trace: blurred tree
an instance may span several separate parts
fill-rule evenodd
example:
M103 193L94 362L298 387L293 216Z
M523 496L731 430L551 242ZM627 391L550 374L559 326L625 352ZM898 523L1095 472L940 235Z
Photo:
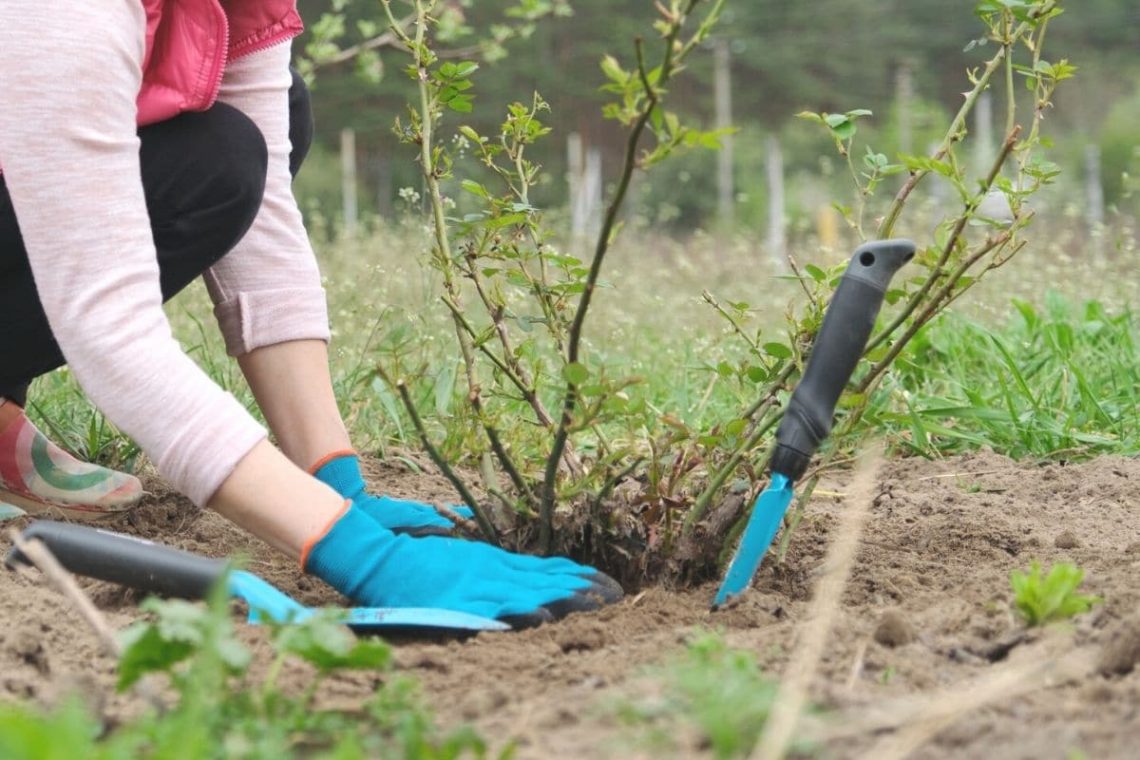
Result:
M897 151L901 105L895 102L899 68L907 66L914 98L913 150L922 151L924 118L958 108L966 69L981 62L992 48L983 44L965 52L965 44L980 32L971 0L831 0L729 0L717 33L730 40L735 121L747 129L742 139L762 140L765 133L799 129L791 119L799 110L830 111L869 108L876 115L867 127L879 150ZM563 138L549 141L539 159L559 179L565 171L565 136L573 130L603 150L604 165L612 166L620 152L622 135L601 119L598 62L608 52L631 68L632 38L647 31L656 13L650 0L523 0L520 4L471 0L453 0L443 8L450 34L445 48L483 60L475 81L476 109L463 120L490 132L511 100L526 100L535 89L552 105L549 121ZM357 129L363 181L374 195L394 195L399 187L418 184L418 170L397 146L390 129L411 91L402 59L381 48L379 58L321 68L314 93L319 142L335 151L339 130L347 125ZM1059 96L1057 126L1094 140L1114 102L1130 95L1140 78L1140 4L1135 0L1080 0L1049 26L1050 55L1068 58L1082 68L1078 76L1090 86L1068 88ZM346 13L346 46L385 32L378 0L298 0L310 28L296 49L311 41L321 15L335 5ZM691 60L692 74L677 81L670 105L711 126L713 117L712 50ZM677 169L690 178L687 186L706 192L716 161L691 159ZM540 10L567 1L574 12L528 24L519 9ZM699 199L687 202L677 219L690 227L716 205ZM564 203L567 185L558 180L536 190L536 203ZM818 159L812 150L784 156L789 171L807 170ZM503 24L513 24L520 33L504 43L494 41ZM759 156L763 149L738 143L739 157ZM363 69L379 83L364 84L357 70ZM1000 116L1002 92L995 92L995 110ZM793 140L793 146L815 147L811 141ZM1074 162L1082 149L1073 146Z

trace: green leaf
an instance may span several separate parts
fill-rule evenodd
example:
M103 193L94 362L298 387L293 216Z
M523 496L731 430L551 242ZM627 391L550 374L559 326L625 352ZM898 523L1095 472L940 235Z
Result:
M465 125L459 127L459 132L475 144L481 144L485 140L472 127Z
M454 395L457 364L453 361L446 361L440 373L436 378L434 387L435 407L436 412L439 417L448 417L450 410L450 405Z
M563 366L562 371L562 375L566 382L575 386L583 384L589 377L589 371L586 366L578 362L572 362Z
M509 213L498 217L487 220L485 226L490 230L499 229L513 225L525 223L527 218L526 213Z
M481 198L489 198L489 193L483 185L476 181L468 179L463 179L460 184L462 189Z
M793 355L791 348L784 344L776 342L770 342L765 344L761 347L765 353L779 359L790 359Z
M885 292L884 297L885 302L889 305L893 305L906 296L906 292L901 289L893 288L895 289L890 289Z
M473 109L473 97L469 95L457 95L446 101L448 108L456 112L463 113L470 113Z
M465 78L469 76L479 69L479 64L471 61L463 61L456 65L456 76L460 78Z
M846 121L841 124L831 128L834 135L841 140L849 140L853 138L857 132L856 125L850 121Z
M900 159L907 168L912 171L922 171L933 172L948 178L955 178L955 171L951 165L943 161L935 160L925 156L904 155L900 155Z
M809 263L804 266L804 271L816 282L823 282L827 276L825 272L818 266Z
M211 599L211 608L183 600L169 600L149 599L142 604L142 609L154 613L155 620L130 627L120 635L125 649L120 662L118 689L125 689L149 672L168 672L178 663L193 657L215 658L230 672L239 673L247 667L251 657L248 651L233 635L224 595L217 589Z
M1030 626L1042 625L1055 620L1063 620L1087 611L1094 605L1102 602L1098 597L1079 594L1076 590L1083 580L1084 572L1071 563L1059 563L1052 566L1048 574L1043 577L1040 562L1033 560L1028 574L1018 570L1011 571L1010 582L1014 595L1014 606Z
M748 421L744 419L736 419L728 422L724 428L725 434L729 436L736 437L740 435L745 429L747 427Z
M389 419L396 427L398 437L402 442L405 437L399 405L397 400L385 382L377 376L372 383L372 389Z
M107 728L92 716L81 698L73 695L60 706L46 713L32 701L24 703L9 701L0 702L0 756L8 760L71 760L75 758L97 758L107 760L142 756L142 751L131 751L130 745L120 746L118 752L102 743L96 744L97 739Z
M149 623L138 623L123 631L119 637L124 650L119 663L119 678L117 687L120 692L127 689L148 673L169 671L174 665L188 658L195 650L195 644L189 641L172 641L165 638L156 625Z
M529 288L531 285L531 281L526 274L516 269L508 269L505 273L505 277L510 284L523 288Z
M611 55L605 55L601 61L601 68L604 75L610 80L618 84L624 85L629 79L630 75L621 67L616 58Z
M346 627L336 622L336 612L325 615L316 615L301 622L280 626L274 637L274 645L277 651L294 655L308 662L324 673L339 669L377 669L387 667L391 661L391 650L385 642L378 638L358 638Z
M770 377L769 371L763 367L756 365L750 365L746 370L746 375L753 383L762 383Z

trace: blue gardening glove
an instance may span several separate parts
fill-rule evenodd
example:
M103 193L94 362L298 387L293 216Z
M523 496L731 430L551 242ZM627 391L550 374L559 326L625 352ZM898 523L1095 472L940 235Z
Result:
M363 509L352 505L311 547L301 561L305 571L320 578L360 605L383 607L435 607L498 619L517 628L535 625L575 612L592 610L620 599L623 593L617 583L597 570L562 558L542 558L510 553L484 543L452 538L399 536L377 524Z
M453 522L439 514L432 506L417 502L384 496L375 496L366 492L366 484L361 474L358 457L352 453L345 453L326 462L313 473L317 479L328 485L387 529L397 533L405 533L415 536L438 535L449 535L455 526ZM469 507L451 507L459 516L469 519L474 515Z

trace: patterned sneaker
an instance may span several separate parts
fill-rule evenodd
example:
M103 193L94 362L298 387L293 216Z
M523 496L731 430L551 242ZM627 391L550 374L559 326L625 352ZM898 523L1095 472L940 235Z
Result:
M16 506L30 514L59 517L86 522L108 519L125 513L138 504L143 494L141 482L133 476L77 460L50 441L20 412L0 433L0 501Z

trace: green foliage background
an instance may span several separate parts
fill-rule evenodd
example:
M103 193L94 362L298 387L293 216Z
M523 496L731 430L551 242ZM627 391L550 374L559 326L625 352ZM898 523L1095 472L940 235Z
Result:
M899 149L897 74L903 66L912 73L914 100L909 104L915 153L925 150L930 126L936 128L960 106L966 71L992 54L992 45L963 46L980 31L971 2L935 0L753 0L728 4L716 34L730 41L734 123L741 131L736 140L737 219L748 227L764 226L764 144L769 133L781 136L787 177L827 178L830 167L819 156L828 153L825 137L793 120L799 110L843 112L857 107L872 109L874 118L861 128L878 150L893 158ZM565 138L572 131L601 148L607 180L616 173L623 145L623 132L602 120L599 61L606 52L631 51L630 39L648 28L656 13L649 0L571 0L572 13L539 20L523 37L505 43L506 57L484 64L478 78L474 112L465 120L481 132L494 132L505 105L536 89L551 105L555 136L534 153L555 179L536 189L534 202L541 207L562 206L567 200ZM1106 201L1134 214L1139 205L1127 182L1138 171L1136 114L1140 97L1140 6L1130 0L1087 0L1071 7L1049 30L1050 59L1068 58L1080 67L1081 85L1061 92L1049 117L1051 134L1058 137L1059 157L1077 180L1087 143L1102 147ZM388 215L400 211L399 188L420 186L419 171L391 134L392 118L401 114L410 91L399 51L380 49L380 83L365 85L351 62L320 69L314 94L321 153L314 156L299 180L299 195L330 219L340 212L336 154L339 131L346 126L357 130L362 208ZM715 211L715 159L706 153L670 163L637 193L638 212L680 231L710 225ZM669 103L690 123L713 127L712 49L693 57L690 74L674 84ZM449 6L461 31L440 49L471 52L493 24L503 22L505 3L458 0ZM310 27L335 4L346 7L346 45L383 31L383 24L363 36L355 25L382 18L377 0L300 0L299 6ZM843 180L820 188L817 194L832 196ZM313 38L311 29L295 46L298 52ZM542 8L554 3L531 0L524 7ZM797 219L796 198L789 198L791 220ZM1002 113L995 113L995 132L1001 132Z

